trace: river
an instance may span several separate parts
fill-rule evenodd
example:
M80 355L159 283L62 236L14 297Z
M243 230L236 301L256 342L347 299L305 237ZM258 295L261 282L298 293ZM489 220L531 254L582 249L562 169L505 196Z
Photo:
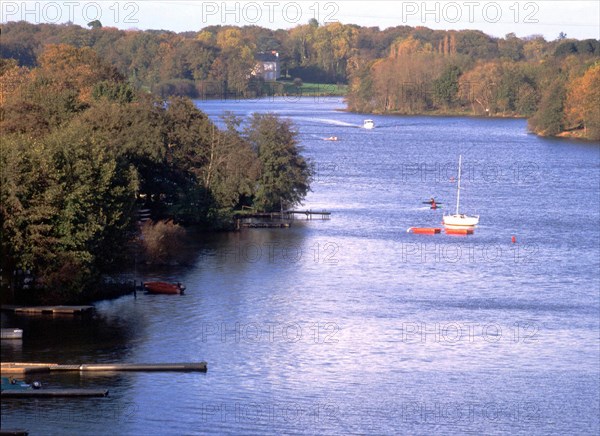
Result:
M2 360L70 362L165 362L208 361L208 373L128 373L96 375L42 375L35 377L47 386L107 387L111 396L98 399L2 400L2 427L28 428L31 435L68 434L180 435L185 434L446 434L598 434L600 406L599 290L600 244L600 149L597 143L540 138L527 132L525 120L448 117L369 116L344 112L340 98L301 98L234 101L195 101L217 124L225 110L243 116L256 112L273 112L294 121L303 153L316 166L312 190L300 209L330 210L331 220L297 220L290 229L254 229L197 238L186 265L138 273L140 279L164 279L185 282L188 291L182 296L137 295L96 303L97 315L91 319L2 317L3 324L25 329L23 343L2 342ZM406 233L409 226L440 226L442 214L455 211L458 156L464 156L460 211L481 215L475 234L465 237ZM424 202L433 196L443 207L432 211ZM361 129L364 118L375 120L375 130ZM323 140L336 135L339 141Z

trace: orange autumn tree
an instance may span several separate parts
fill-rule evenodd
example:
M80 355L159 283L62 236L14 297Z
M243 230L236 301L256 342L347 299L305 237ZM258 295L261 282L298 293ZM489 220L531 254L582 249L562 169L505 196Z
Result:
M47 133L55 127L63 124L91 105L95 88L101 83L105 88L124 80L114 67L102 62L94 50L88 47L78 48L64 44L46 46L38 60L39 66L30 70L23 67L13 66L0 74L0 84L4 92L0 102L1 108L0 127L3 134L16 133L29 133L37 136Z
M392 111L407 114L421 113L433 107L431 92L433 82L439 77L438 71L442 71L448 60L441 54L435 52L429 43L424 43L412 37L397 40L391 47L389 57L375 61L371 68L372 89L375 111Z
M95 51L89 47L78 48L65 44L47 45L39 60L40 67L37 71L39 77L53 82L53 88L59 92L69 89L77 92L78 100L82 103L90 103L93 86L101 80L116 80L120 78L116 70L105 63L103 63Z
M589 139L596 140L600 139L600 63L596 63L586 71L584 75L572 81L568 89L567 98L565 108L565 114L568 127L573 130L580 129L583 131L583 137Z

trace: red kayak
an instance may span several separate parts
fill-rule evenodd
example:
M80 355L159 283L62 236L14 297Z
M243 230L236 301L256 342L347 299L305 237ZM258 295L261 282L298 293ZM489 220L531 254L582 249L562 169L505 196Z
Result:
M148 293L155 294L183 294L186 287L179 283L174 284L166 282L155 281L153 282L144 282L144 287Z

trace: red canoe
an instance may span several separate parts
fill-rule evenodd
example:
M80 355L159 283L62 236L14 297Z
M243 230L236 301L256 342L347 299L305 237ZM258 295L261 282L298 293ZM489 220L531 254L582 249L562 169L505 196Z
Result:
M178 283L174 284L165 282L155 281L153 282L144 282L144 287L149 293L156 294L183 294L186 287Z

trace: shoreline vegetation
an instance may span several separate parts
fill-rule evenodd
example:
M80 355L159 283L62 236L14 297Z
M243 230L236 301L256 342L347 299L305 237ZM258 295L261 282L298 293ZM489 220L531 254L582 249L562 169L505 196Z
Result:
M1 188L0 219L2 227L1 300L36 301L50 303L78 301L102 288L103 279L130 267L136 261L159 265L173 261L165 244L150 245L151 239L186 240L186 229L194 227L210 231L231 230L235 213L248 208L265 213L298 205L309 190L313 172L312 164L303 157L294 125L272 114L255 115L244 120L229 114L220 130L189 98L226 98L249 99L273 96L343 97L350 112L412 115L527 117L531 132L547 136L600 140L600 40L577 41L562 35L550 42L539 36L494 38L476 30L448 31L398 25L384 30L337 23L321 25L314 19L288 30L273 30L252 26L210 26L195 32L178 33L160 30L124 31L90 22L90 30L73 24L36 24L13 22L1 24L0 69ZM280 80L266 80L258 59L271 52L276 59Z
M295 126L274 114L255 114L245 119L230 115L225 117L225 127L221 130L187 98L176 97L166 100L135 88L112 66L100 59L92 49L60 44L47 46L34 68L20 67L10 61L3 61L5 80L9 74L11 86L3 96L0 125L2 129L0 218L2 225L2 301L53 303L77 302L101 295L97 292L107 287L103 278L134 267L134 262L162 265L173 262L173 251L186 236L186 227L196 227L211 231L232 230L234 212L246 208L262 211L273 211L292 207L300 202L309 190L313 171L311 163L302 156Z

